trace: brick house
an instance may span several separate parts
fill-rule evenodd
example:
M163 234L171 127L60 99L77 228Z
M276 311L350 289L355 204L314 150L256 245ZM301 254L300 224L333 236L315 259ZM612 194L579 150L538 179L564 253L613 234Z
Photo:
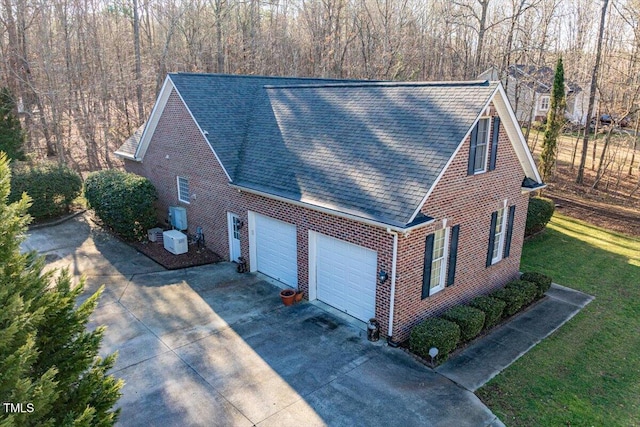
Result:
M423 319L501 286L518 275L529 193L543 185L500 82L403 83L176 73L167 77L148 121L117 152L129 171L148 177L159 191L158 211L161 219L167 218L168 206L185 206L190 231L202 226L209 248L231 261L241 256L248 260L251 271L259 271L290 287L301 289L310 300L318 299L363 321L376 316L391 342L406 340L412 327Z

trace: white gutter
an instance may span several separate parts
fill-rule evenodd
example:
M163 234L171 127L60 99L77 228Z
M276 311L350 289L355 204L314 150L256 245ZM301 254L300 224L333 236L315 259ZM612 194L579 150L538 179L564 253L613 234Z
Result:
M397 263L398 239L398 233L387 227L387 232L393 235L393 251L392 260L391 283L390 299L389 310L389 319L388 332L387 336L389 341L392 341L393 331L394 312L395 298L396 273Z
M302 201L294 200L253 189L229 183L230 187L239 190L269 198L323 213L352 220L358 222L381 228L385 228L389 231L400 232L405 234L413 230L432 224L436 219L432 219L408 228L394 226L367 218L351 214L337 210Z

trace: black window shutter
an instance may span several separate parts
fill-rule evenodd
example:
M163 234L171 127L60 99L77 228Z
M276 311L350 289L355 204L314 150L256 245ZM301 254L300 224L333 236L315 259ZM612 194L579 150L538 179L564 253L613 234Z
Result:
M491 143L491 152L489 170L494 170L496 166L498 143L500 123L500 119L498 116L494 116L493 119L492 140Z
M509 207L508 221L507 226L503 258L509 257L510 252L510 248L512 236L514 219L515 213L515 205Z
M492 213L489 239L488 248L487 254L486 267L492 266L493 245L494 246L496 226L497 220L497 211Z
M475 167L475 158L477 142L478 124L476 124L473 129L471 133L470 140L470 147L468 165L468 175L473 175Z
M457 258L458 242L459 233L460 225L457 225L451 228L450 244L450 248L448 264L448 275L446 283L446 286L450 286L454 284Z
M421 298L424 299L428 297L430 292L430 283L432 262L434 242L435 234L430 234L426 236L424 260L423 282L422 289L422 294Z

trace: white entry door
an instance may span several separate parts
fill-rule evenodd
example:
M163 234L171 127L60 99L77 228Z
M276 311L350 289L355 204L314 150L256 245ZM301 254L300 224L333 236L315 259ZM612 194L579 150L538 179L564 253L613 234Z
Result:
M315 237L316 275L316 298L358 319L366 322L375 315L377 252L348 242L316 233Z
M240 234L241 222L239 216L228 211L228 224L229 244L230 260L237 262L239 257L241 256L241 245Z
M274 219L263 215L255 214L255 246L257 266L257 270L291 287L296 288L298 284L297 271L297 235L296 226L292 224Z

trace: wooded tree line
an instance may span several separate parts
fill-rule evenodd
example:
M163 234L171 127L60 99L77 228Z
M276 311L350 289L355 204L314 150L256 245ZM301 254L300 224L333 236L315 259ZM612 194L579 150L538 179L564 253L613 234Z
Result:
M16 107L28 133L26 152L39 157L52 156L82 171L114 166L113 150L147 118L166 73L176 71L403 80L449 80L472 79L492 65L503 72L511 64L547 65L553 68L559 54L564 58L565 78L579 83L587 92L593 67L602 1L579 0L129 0L2 0L0 49L2 74L0 85L8 87L17 99ZM608 7L603 35L602 56L597 82L601 112L636 118L640 81L640 0L611 0Z

